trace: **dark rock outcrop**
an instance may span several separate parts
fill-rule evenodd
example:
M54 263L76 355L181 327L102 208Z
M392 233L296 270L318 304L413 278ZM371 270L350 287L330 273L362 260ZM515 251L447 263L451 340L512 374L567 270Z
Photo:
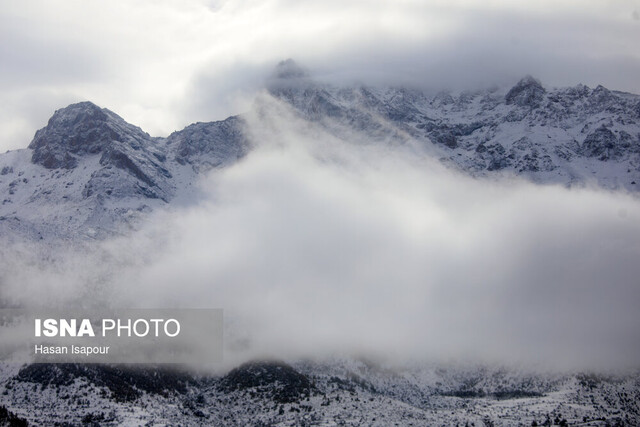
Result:
M56 111L49 121L47 126L37 131L33 140L28 147L33 149L32 162L50 169L64 168L71 169L77 165L80 156L100 153L115 142L126 142L135 147L150 141L150 137L139 128L129 124L114 113L106 109L101 108L90 102L81 102Z
M602 125L586 137L581 148L581 154L588 157L596 157L601 160L606 160L620 156L620 151L617 145L618 139L614 133L604 125Z
M539 81L530 76L527 76L520 80L507 94L505 98L507 105L514 104L523 107L527 107L534 108L540 106L545 93L546 92Z
M175 151L175 160L182 165L189 164L193 166L195 170L206 170L234 162L246 155L250 147L244 128L244 120L237 116L233 116L223 121L193 124L180 131L175 132L168 137L168 146Z
M0 426L19 427L26 427L30 424L26 420L18 416L12 412L8 410L5 406L0 406Z

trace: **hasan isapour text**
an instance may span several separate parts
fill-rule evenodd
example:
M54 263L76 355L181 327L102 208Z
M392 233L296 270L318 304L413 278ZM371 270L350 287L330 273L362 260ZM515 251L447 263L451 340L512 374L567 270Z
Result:
M156 337L165 336L171 338L178 336L181 329L180 322L175 319L155 319L102 319L99 325L99 337ZM36 318L34 328L35 337L45 337L49 338L64 337L89 337L93 338L97 336L96 331L90 319L44 319ZM109 354L110 346L59 345L34 344L34 355L63 355L68 354L85 356Z

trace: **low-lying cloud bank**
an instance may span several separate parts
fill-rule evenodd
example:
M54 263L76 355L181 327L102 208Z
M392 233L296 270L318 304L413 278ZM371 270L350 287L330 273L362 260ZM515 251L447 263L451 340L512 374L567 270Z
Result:
M363 136L352 135L342 140L288 117L255 117L250 120L260 146L239 164L213 173L201 183L205 197L197 205L156 213L142 229L131 236L109 240L90 252L58 254L56 263L29 261L26 250L16 256L16 248L4 248L3 298L20 303L109 303L126 307L223 307L228 328L226 360L268 355L280 357L320 356L342 353L368 354L396 359L519 362L572 369L634 365L640 358L640 281L640 202L632 196L593 189L568 189L513 180L473 179L445 168L436 162L398 149L349 143Z

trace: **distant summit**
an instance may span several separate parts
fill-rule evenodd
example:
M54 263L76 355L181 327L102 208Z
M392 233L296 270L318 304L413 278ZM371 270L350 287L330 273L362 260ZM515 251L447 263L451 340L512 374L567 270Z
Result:
M287 59L278 63L272 75L267 81L267 88L272 93L283 93L294 90L313 85L313 81L310 77L309 73L302 67L297 64L293 59Z
M107 109L103 109L90 102L80 102L56 111L48 122L47 126L37 131L29 147L34 150L32 157L32 162L50 169L64 168L71 169L77 165L79 157L89 154L94 154L102 152L114 142L123 142L127 141L134 146L150 139L149 135L144 132L139 128L126 122L116 114Z
M507 94L505 98L507 105L514 104L520 106L526 106L534 108L540 105L546 91L538 80L529 75L527 75L516 84Z
M309 76L308 72L298 65L293 59L290 58L283 61L279 62L276 68L275 72L274 77L278 79L293 79L308 78Z

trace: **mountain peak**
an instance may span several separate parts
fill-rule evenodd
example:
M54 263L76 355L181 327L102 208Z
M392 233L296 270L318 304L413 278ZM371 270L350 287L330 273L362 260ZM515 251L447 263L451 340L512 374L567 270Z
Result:
M100 107L91 102L86 101L73 104L61 109L57 110L49 120L47 126L37 131L29 147L34 150L32 157L32 162L50 169L62 168L71 169L77 165L77 157L86 154L97 154L114 141L123 141L131 131L147 136L140 129L130 125L117 115L106 109Z
M543 87L542 86L539 80L530 75L526 75L516 84L520 86L531 85L535 85L541 87Z
M74 103L67 106L56 111L73 110L78 110L82 109L87 110L102 110L102 108L90 101L79 101L81 102Z
M53 116L49 120L47 127L69 127L85 121L107 121L107 115L103 109L89 101L82 102L71 104L64 108L59 109L55 111Z
M308 72L297 64L293 59L289 58L278 63L275 70L275 78L280 79L296 79L305 78L309 77Z
M529 75L527 75L518 82L507 94L505 98L507 104L515 104L521 106L527 106L533 108L539 106L546 91L538 80Z
M288 93L292 90L301 89L306 89L314 84L311 79L307 71L296 63L293 59L287 59L278 63L272 75L267 81L267 88L271 94L278 96L282 96Z

